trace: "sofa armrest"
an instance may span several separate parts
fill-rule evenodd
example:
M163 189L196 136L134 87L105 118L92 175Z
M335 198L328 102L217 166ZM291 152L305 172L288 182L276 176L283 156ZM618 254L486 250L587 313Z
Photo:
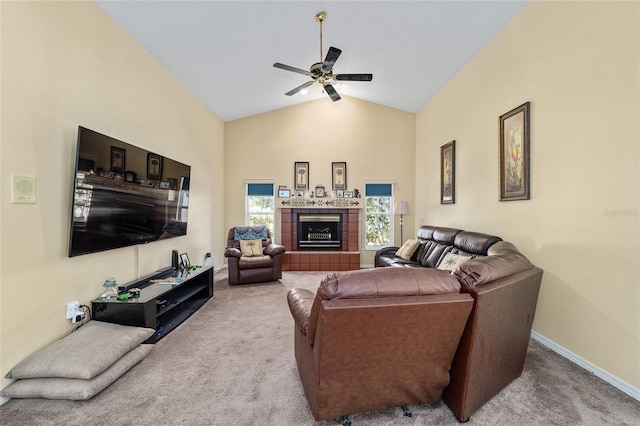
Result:
M272 257L277 255L282 254L286 251L285 250L284 246L272 243L268 245L264 248L263 253Z
M385 246L377 250L374 256L374 265L378 267L378 258L382 256L387 256L394 255L397 251L400 248L396 246Z
M238 248L232 247L227 247L224 254L225 257L234 257L239 259L241 256L241 252Z
M303 335L307 335L312 306L315 298L315 294L309 290L297 288L293 288L288 292L287 297L288 304L296 326L300 329Z

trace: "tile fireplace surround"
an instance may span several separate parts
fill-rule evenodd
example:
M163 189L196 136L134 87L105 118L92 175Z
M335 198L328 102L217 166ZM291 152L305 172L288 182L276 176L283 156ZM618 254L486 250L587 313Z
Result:
M336 209L308 208L282 208L281 213L281 243L286 249L283 259L283 271L339 271L356 270L360 268L360 254L358 250L358 230L359 208ZM317 251L297 251L297 237L298 215L305 213L313 213L317 214L332 213L340 213L342 217L342 249L331 251L327 250Z

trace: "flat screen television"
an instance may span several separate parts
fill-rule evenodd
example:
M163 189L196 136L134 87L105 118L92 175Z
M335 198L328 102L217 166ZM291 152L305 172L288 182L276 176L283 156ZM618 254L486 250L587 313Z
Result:
M69 257L81 255L186 235L187 228L190 175L190 166L86 128L79 125L78 133L70 230Z

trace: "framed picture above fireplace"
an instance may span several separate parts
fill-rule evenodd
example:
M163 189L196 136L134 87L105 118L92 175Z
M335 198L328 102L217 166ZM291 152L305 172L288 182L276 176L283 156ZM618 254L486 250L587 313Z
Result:
M296 190L309 190L309 162L295 162L294 167L294 183L295 181L294 188Z
M347 186L347 171L346 162L332 162L332 188L334 191L341 190L346 190Z

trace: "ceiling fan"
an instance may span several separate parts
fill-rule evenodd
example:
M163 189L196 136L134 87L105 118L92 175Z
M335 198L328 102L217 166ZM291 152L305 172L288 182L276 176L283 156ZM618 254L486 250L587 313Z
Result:
M331 81L372 81L372 74L334 74L333 67L338 58L343 51L335 47L330 47L323 62L322 55L323 51L322 42L322 24L326 16L326 12L318 12L315 16L316 21L320 23L320 62L313 64L308 71L276 62L273 66L277 68L302 74L312 78L312 80L308 81L286 93L287 96L291 96L299 92L317 82L323 86L327 94L334 102L342 99L333 86Z

